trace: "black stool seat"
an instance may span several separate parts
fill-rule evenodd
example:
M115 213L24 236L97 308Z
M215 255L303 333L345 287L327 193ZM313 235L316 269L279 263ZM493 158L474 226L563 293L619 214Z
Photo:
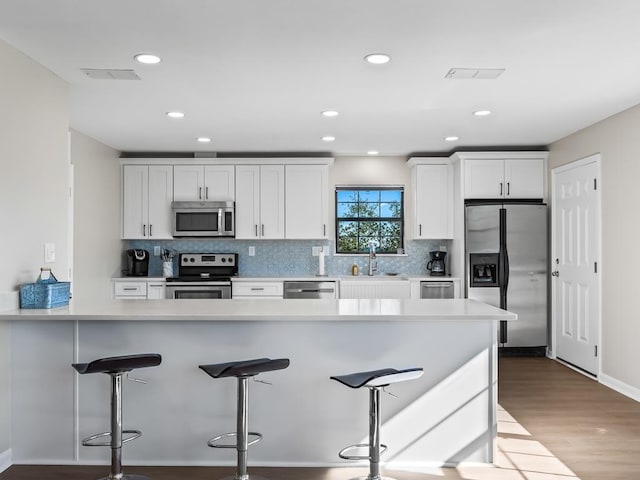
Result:
M329 377L347 386L355 389L365 386L369 387L374 386L386 386L392 383L419 378L423 373L423 368L410 368L399 370L390 368L376 370Z
M79 374L102 373L121 373L130 371L134 369L157 366L160 365L162 359L160 354L151 353L141 354L101 358L87 363L72 364L73 368L77 370Z
M260 373L285 369L289 366L290 361L286 358L277 359L263 358L248 360L236 361L217 364L201 365L198 367L214 378L233 377L245 377L254 376Z

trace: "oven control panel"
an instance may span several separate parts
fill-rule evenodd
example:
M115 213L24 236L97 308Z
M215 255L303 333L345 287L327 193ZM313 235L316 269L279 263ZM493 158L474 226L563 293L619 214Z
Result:
M184 267L202 267L200 266L209 267L224 267L235 266L237 262L237 253L214 253L210 254L192 253L181 253L179 264Z

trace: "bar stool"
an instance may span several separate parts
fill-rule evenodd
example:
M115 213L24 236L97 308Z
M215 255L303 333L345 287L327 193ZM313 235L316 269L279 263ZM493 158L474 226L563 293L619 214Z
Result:
M134 369L157 366L161 363L161 355L154 353L141 354L111 357L97 359L89 363L72 364L73 368L80 374L105 373L111 376L111 432L104 432L90 436L82 440L82 446L111 446L111 467L109 475L99 480L145 480L149 478L141 475L123 475L122 470L121 452L123 444L138 438L143 434L138 430L122 430L122 375ZM110 441L95 441L103 437L110 437ZM134 380L141 383L147 383L141 380ZM123 438L124 434L132 436Z
M235 448L237 452L237 468L235 480L248 480L249 476L247 472L247 459L248 447L262 440L262 434L248 431L248 379L264 372L286 369L290 362L287 358L276 359L260 358L256 359L230 362L218 364L202 365L198 367L213 378L234 377L238 378L237 397L237 431L232 433L226 433L212 438L207 442L208 446L215 448ZM236 436L236 445L216 443L223 438ZM251 441L247 440L249 436L256 437Z
M400 370L387 368L383 369L329 377L353 389L364 387L369 388L369 443L351 445L344 448L338 454L340 458L348 460L369 460L369 475L365 478L369 480L378 480L382 478L379 471L380 455L387 449L386 445L380 443L380 390L391 384L418 378L423 374L423 368L411 368ZM346 452L354 448L369 447L369 455L347 455Z

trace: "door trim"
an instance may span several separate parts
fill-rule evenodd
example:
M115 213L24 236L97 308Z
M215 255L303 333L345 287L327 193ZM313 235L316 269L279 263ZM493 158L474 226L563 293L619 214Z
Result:
M602 195L601 164L602 158L600 152L551 169L551 188L549 194L551 209L550 229L551 233L550 240L549 275L554 269L553 261L556 257L556 233L555 229L556 219L555 196L556 178L557 174L576 168L590 164L595 163L597 175L597 184L596 195L598 227L597 231L598 245L597 255L598 259L598 273L597 284L599 299L599 303L597 315L598 328L598 352L595 375L597 379L602 369L603 348L602 343L602 282L603 274L606 268L602 258ZM551 331L551 348L548 352L548 357L556 360L556 336L557 313L555 309L556 301L556 290L551 280L548 285L550 289Z

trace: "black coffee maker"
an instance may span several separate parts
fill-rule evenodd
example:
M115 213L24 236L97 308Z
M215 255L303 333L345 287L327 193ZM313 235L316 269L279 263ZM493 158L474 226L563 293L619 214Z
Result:
M433 251L429 253L431 258L427 264L427 270L429 270L431 276L446 276L445 260L447 252L439 251Z
M149 252L143 249L129 249L125 251L126 257L126 267L124 272L126 276L148 276L149 260Z

